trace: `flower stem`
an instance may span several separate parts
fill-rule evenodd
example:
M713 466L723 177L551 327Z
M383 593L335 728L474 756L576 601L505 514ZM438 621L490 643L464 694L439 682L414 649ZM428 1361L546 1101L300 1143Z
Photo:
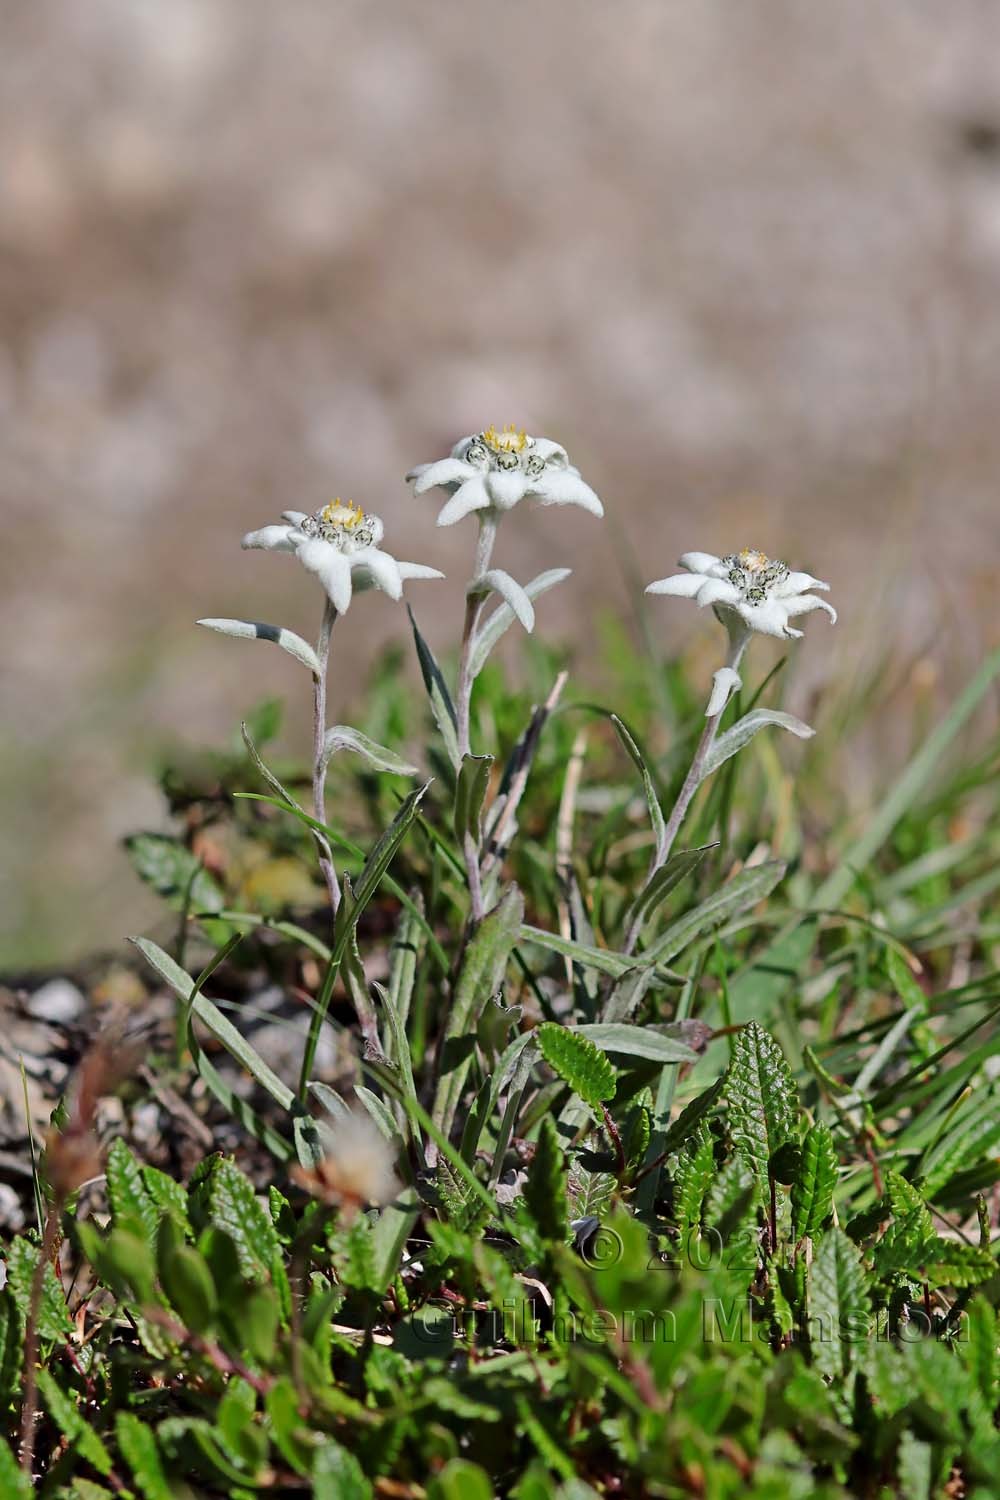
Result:
M715 740L720 722L725 709L725 703L718 713L706 718L693 758L654 855L646 880L646 886L666 862L691 802L704 776L704 767ZM730 635L730 651L726 664L733 672L738 669L750 637L749 632ZM623 952L628 955L633 952L641 932L644 919L640 915L632 923L627 934Z
M326 695L331 633L337 618L337 610L328 598L326 602L317 648L320 670L314 677L314 725L313 798L314 816L321 824L326 822L325 791L327 758L325 754L326 720ZM327 887L332 911L335 917L340 904L341 892L330 846L324 835L314 833L319 855L319 862Z
M470 753L470 705L474 679L471 672L471 659L476 630L485 604L486 592L475 588L489 568L497 532L497 518L488 510L479 520L479 534L476 551L473 581L467 600L457 685L457 701L456 705L458 748L460 757Z
M467 598L456 693L456 708L458 751L460 758L470 754L470 730L471 696L474 683L471 661L476 634L488 591L476 587L488 570L496 539L497 520L491 511L479 516L479 532L476 550L473 579ZM472 837L467 835L463 841L463 854L470 893L472 921L477 924L484 916L480 862L480 851Z

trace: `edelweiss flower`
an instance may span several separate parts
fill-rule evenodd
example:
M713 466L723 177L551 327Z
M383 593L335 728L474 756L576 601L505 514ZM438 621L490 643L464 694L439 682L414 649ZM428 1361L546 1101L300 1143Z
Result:
M800 638L804 632L789 626L788 619L819 609L825 610L834 622L838 617L833 607L810 590L829 590L829 585L804 572L791 571L783 562L771 560L760 551L748 548L737 554L721 558L704 552L687 552L678 561L687 571L649 584L645 592L692 598L702 607L712 605L721 621L728 626L735 623L734 616L751 630L783 638Z
M444 576L439 570L423 565L399 561L378 547L384 532L383 522L375 515L367 515L352 503L344 504L338 498L312 515L296 511L283 512L284 523L266 526L245 536L241 545L246 549L258 548L293 552L307 569L318 577L337 611L342 614L348 609L354 589L380 588L396 601L401 597L403 581L414 579L438 579Z
M492 426L480 433L465 437L455 445L449 458L415 467L406 477L413 482L416 495L438 486L453 492L438 516L438 525L451 525L474 511L489 509L501 512L512 509L525 495L535 497L543 504L577 504L601 518L604 508L598 496L580 477L579 470L570 464L565 448L546 438L534 438L509 426L499 432Z

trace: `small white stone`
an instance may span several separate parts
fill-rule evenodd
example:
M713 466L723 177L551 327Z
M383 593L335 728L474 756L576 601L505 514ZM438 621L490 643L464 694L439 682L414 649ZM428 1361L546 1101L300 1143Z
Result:
M33 1018L61 1025L71 1024L82 1015L86 1007L85 997L72 982L64 978L57 978L47 982L30 996L26 1005L27 1011Z
M9 1184L0 1183L0 1227L11 1233L17 1233L24 1227L25 1217L18 1194ZM6 1267L0 1262L0 1290L6 1284Z

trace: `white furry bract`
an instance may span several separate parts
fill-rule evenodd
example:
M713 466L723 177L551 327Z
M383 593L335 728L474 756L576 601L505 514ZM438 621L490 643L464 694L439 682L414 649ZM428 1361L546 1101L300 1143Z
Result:
M339 614L346 613L355 592L377 587L395 600L401 599L404 581L420 579L441 579L444 575L438 570L424 565L398 560L378 546L383 534L382 520L336 501L311 516L297 511L284 511L282 524L270 525L244 535L242 548L288 551L294 553L306 569L318 578Z
M599 518L603 515L603 503L569 460L566 449L549 438L531 436L510 426L498 432L494 426L458 440L447 458L416 466L405 476L413 483L415 495L439 487L451 494L438 516L438 526L448 526L479 510L500 514L510 510L526 497L536 498L543 505L576 504Z
M835 609L814 591L828 591L829 585L807 573L791 570L782 562L770 559L760 551L746 547L742 552L722 557L702 552L687 552L678 561L686 571L654 582L647 586L646 592L693 599L701 607L711 606L726 625L740 624L749 630L781 638L798 638L804 633L789 624L790 619L820 609L826 611L834 622L838 618Z

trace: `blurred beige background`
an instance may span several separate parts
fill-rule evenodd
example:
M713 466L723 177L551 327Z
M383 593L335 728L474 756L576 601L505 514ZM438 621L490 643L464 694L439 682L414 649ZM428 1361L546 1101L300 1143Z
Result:
M217 742L260 694L302 685L281 653L206 636L191 625L199 614L249 614L313 633L318 599L291 559L239 553L239 536L290 506L312 509L339 492L383 514L392 550L449 571L448 589L415 586L412 597L436 645L450 641L475 528L434 532L435 498L411 499L401 475L469 430L510 421L561 439L608 504L604 527L579 512L521 509L504 534L499 561L520 576L567 561L578 575L539 615L588 649L597 608L625 606L613 532L629 539L648 577L663 575L683 548L758 545L832 580L843 626L810 619L808 672L819 682L887 645L967 670L998 633L996 595L1000 557L1000 7L979 2L646 0L448 5L400 0L0 0L0 508L3 522L0 963L46 963L112 944L148 911L115 843L120 834L162 818L149 767L165 734ZM405 626L402 611L369 596L345 625L358 649ZM660 604L663 635L681 641L694 623L683 606ZM357 691L335 677L335 705Z

